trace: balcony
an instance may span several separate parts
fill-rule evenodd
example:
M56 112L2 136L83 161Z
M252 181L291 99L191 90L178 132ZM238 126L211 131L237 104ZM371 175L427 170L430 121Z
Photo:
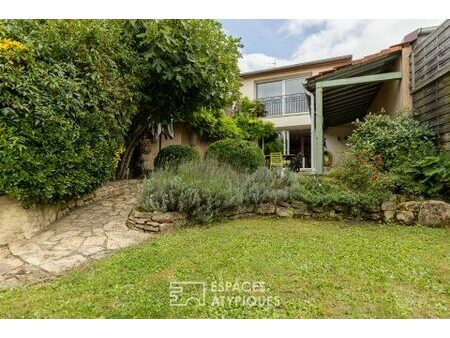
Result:
M265 106L266 112L266 117L276 117L284 115L295 114L306 112L309 112L309 108L305 93L301 93L297 94L287 95L261 98L257 99Z

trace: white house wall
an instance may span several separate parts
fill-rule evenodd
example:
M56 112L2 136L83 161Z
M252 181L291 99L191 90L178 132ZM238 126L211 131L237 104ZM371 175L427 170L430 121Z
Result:
M309 129L311 124L311 120L309 111L301 114L284 115L275 117L267 117L263 119L274 123L276 129Z

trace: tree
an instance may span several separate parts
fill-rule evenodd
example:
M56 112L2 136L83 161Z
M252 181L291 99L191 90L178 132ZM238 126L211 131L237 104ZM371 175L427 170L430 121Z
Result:
M134 117L132 125L127 136L126 147L116 172L116 178L124 178L134 150L136 146L148 132L151 125L157 123L168 123L173 119L187 119L202 108L215 109L221 108L237 99L240 85L238 62L240 43L238 39L226 35L221 29L221 24L213 20L150 20L139 22L143 32L136 36L140 39L138 46L143 59L143 75L141 92L142 96L138 114Z
M186 117L202 108L219 109L236 99L240 85L238 63L240 41L224 34L219 23L207 20L0 20L0 193L7 193L27 203L61 201L90 191L115 174L120 178L124 177L135 147L153 123L165 123L181 116Z
M0 191L16 197L26 204L33 202L55 202L86 193L113 176L119 153L123 147L124 136L137 109L139 80L135 53L123 38L123 22L106 20L12 20L2 22L0 40Z

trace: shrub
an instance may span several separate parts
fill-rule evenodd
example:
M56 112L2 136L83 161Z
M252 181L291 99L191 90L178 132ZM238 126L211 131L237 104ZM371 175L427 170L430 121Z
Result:
M230 165L239 170L244 170L255 171L256 169L264 164L264 157L262 152L256 144L246 141L234 139L227 139L225 140L217 141L209 146L207 151L206 158L216 160L221 163L225 163Z
M133 52L127 51L126 44L121 38L122 27L120 22L104 20L13 20L4 22L5 36L0 42L0 190L19 199L26 205L36 202L46 203L60 201L88 192L113 176L117 161L117 154L123 145L124 137L132 115L136 112L135 95L138 79L132 74L136 63Z
M146 210L175 211L186 212L191 219L204 223L212 221L221 212L228 208L237 206L241 204L243 200L239 174L234 171L230 166L212 161L204 161L199 163L191 162L184 163L174 170L164 170L158 171L150 175L145 181L142 195L139 204L142 209Z
M237 207L243 204L256 204L270 202L275 203L283 201L287 201L295 188L297 180L295 176L289 172L284 174L279 171L271 171L265 167L259 168L254 173L236 172L231 166L212 160L207 160L203 162L190 162L182 163L176 168L160 170L152 174L146 179L139 205L143 210L175 211L186 212L191 219L203 223L212 221L224 210Z
M282 141L278 138L264 144L264 152L266 155L270 155L270 153L281 152L282 154L283 150L283 145Z
M408 117L399 116L395 117L391 117L387 115L376 115L370 114L362 121L357 120L354 124L356 128L349 139L350 145L358 152L366 154L371 161L375 161L377 156L381 156L383 163L382 171L387 171L409 159L416 159L427 155L434 146L435 135L432 129L426 125Z
M329 206L340 206L346 208L358 207L369 208L379 205L383 201L386 196L380 194L369 192L364 193L356 190L352 190L329 177L315 177L311 175L299 175L298 184L292 194L292 199L302 201L312 206L326 207Z
M154 165L155 169L168 168L175 168L182 163L192 161L200 161L200 155L197 149L191 146L181 145L171 145L160 150L154 161Z
M382 115L369 115L364 122L357 121L355 130L350 139L350 148L331 175L350 188L366 191L401 194L416 197L441 197L448 198L449 180L449 154L440 153L434 143L435 135L431 128L411 118L399 116L393 117Z
M274 131L274 127L273 123L265 121L248 113L240 112L233 117L227 116L223 110L219 110L215 111L203 108L197 111L187 118L183 120L188 123L204 138L210 140L217 140L231 138L250 140L257 140L263 137L272 135Z
M329 176L340 182L348 188L352 190L364 192L378 190L383 181L381 172L379 168L383 165L382 161L380 156L376 157L375 161L370 161L368 155L362 151L358 152L353 148L349 148L343 152L337 166L330 171Z
M296 186L297 180L294 174L290 172L283 173L282 171L274 170L270 170L265 167L260 167L253 173L245 176L243 184L244 196L244 203L249 204L255 204L271 202L275 203L288 200Z
M430 197L442 197L448 200L449 199L450 183L450 155L444 152L440 152L420 159L414 162L408 162L393 171L393 178L392 180L399 193L410 195Z

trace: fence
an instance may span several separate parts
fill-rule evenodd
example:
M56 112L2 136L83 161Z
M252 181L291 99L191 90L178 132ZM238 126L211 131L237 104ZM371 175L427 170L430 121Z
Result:
M420 121L429 123L435 130L438 135L438 143L445 149L450 150L450 45L450 20L446 20L443 24L433 31L423 39L418 39L412 50L411 63L411 90L413 94L413 104L416 118Z

